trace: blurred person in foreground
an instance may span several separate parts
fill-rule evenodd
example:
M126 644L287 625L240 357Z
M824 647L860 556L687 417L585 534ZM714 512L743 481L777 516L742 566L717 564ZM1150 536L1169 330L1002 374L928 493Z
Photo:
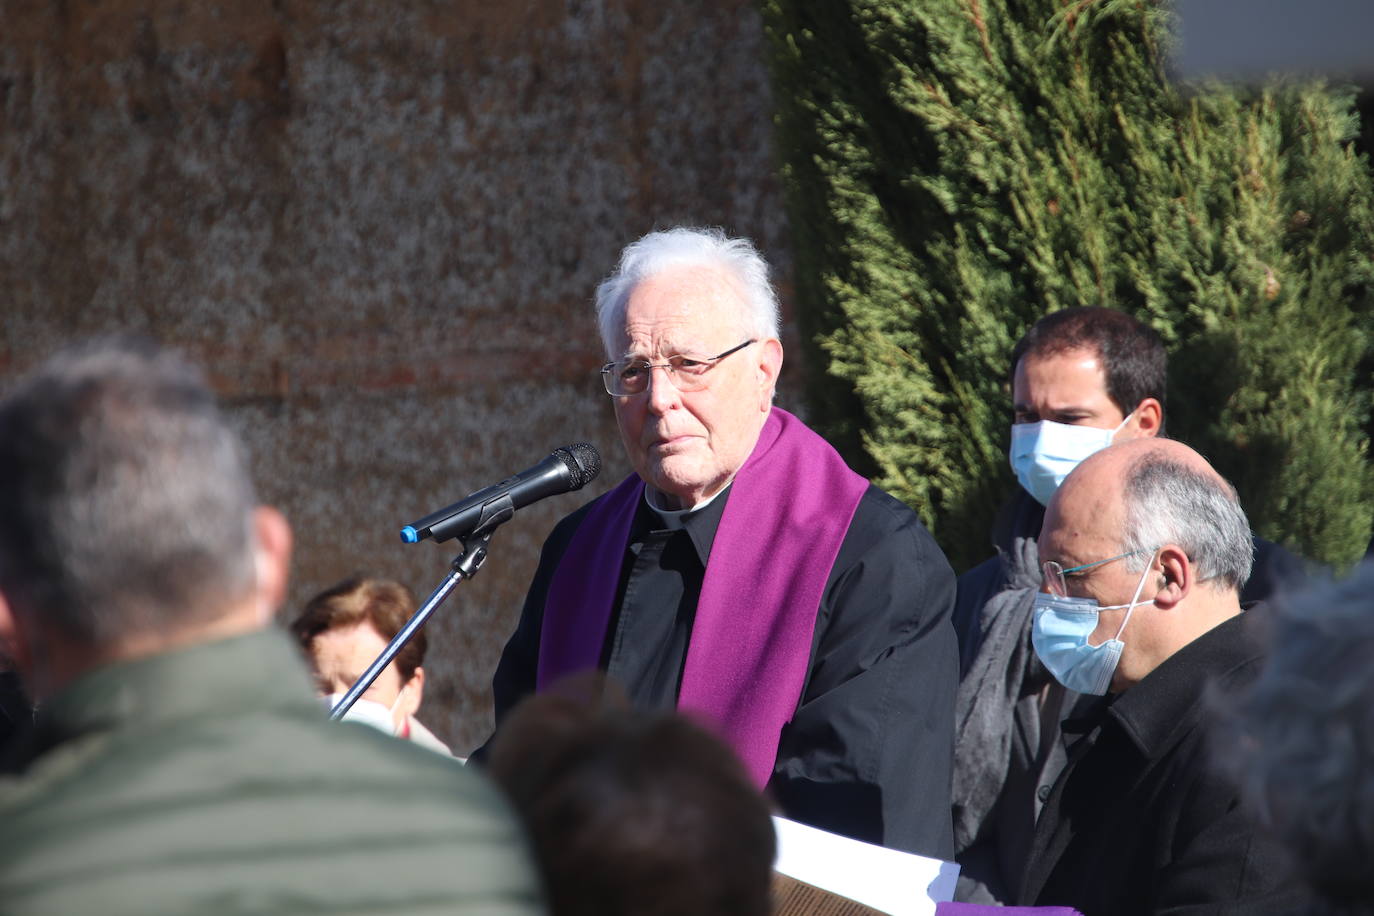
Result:
M1019 892L1023 905L1070 905L1088 916L1172 913L1294 914L1307 900L1289 878L1278 846L1240 805L1237 784L1210 765L1206 742L1213 729L1204 697L1209 689L1234 690L1254 680L1264 659L1263 604L1242 611L1239 591L1251 573L1252 537L1232 487L1197 453L1177 441L1142 439L1108 447L1087 458L1068 475L1049 503L1039 541L1044 583L1035 598L1031 641L1040 660L1061 684L1081 694L1103 698L1062 725L1070 741L1069 758L1041 812Z
M12 668L13 662L3 658L3 649L0 649L0 709L0 759L3 759L4 748L12 737L23 732L32 720L33 710L18 674Z
M271 913L540 913L537 878L516 821L493 787L455 763L361 727L328 722L293 645L268 621L284 596L291 537L281 513L256 504L240 447L198 370L147 342L105 341L62 352L37 368L0 403L0 630L39 709L31 730L8 748L10 777L0 785L0 909L9 916L30 914Z
M949 795L957 653L950 617L955 578L943 554L913 511L851 470L828 442L772 403L782 359L778 304L764 260L750 243L715 230L681 228L647 235L624 249L618 268L598 287L595 304L608 363L601 372L634 474L560 522L546 541L516 630L505 648L493 681L497 727L517 701L571 673L604 670L640 708L692 710L727 740L759 787L766 787L789 818L868 842L945 859L952 855Z
M1327 916L1366 916L1374 910L1374 715L1374 560L1366 560L1347 580L1317 585L1285 596L1277 602L1269 660L1254 686L1235 705L1230 727L1214 749L1220 761L1237 775L1253 808L1270 826L1295 864L1298 875L1321 900L1310 912Z
M622 706L595 706L569 696L551 693L529 698L517 706L491 746L489 772L512 799L531 836L546 882L551 914L565 916L768 916L772 909L770 894L775 838L768 805L730 749L710 733L680 714L637 710Z
M384 578L354 576L330 587L311 598L290 628L315 676L317 691L332 709L411 618L417 607L415 596L404 584ZM423 698L425 672L422 666L428 645L423 627L413 635L344 716L344 721L357 721L439 753L451 754L451 750L415 717Z

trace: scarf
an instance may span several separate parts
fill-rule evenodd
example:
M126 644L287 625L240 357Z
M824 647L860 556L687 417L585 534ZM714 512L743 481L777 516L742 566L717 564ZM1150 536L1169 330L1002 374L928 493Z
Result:
M765 786L772 772L781 730L795 712L806 680L817 613L829 573L867 484L823 439L786 411L773 407L753 451L734 478L707 563L682 676L677 708L700 715L735 749L758 786ZM554 573L544 608L536 687L542 691L560 677L596 668L606 636L630 529L645 483L632 474L591 506Z

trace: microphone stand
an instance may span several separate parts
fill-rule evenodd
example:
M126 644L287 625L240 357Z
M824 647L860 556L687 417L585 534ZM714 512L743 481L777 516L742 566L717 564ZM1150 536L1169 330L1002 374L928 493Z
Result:
M464 549L453 559L447 576L333 708L328 716L332 721L341 719L419 629L462 580L472 578L484 563L492 534L498 526L513 516L514 506L510 495L506 494L483 507L482 519L469 535L459 539Z

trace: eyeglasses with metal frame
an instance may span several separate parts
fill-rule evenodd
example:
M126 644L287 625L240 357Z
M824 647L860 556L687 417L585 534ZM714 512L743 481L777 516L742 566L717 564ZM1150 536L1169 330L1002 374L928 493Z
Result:
M706 388L708 372L722 360L754 343L758 339L749 339L715 356L705 357L684 354L669 357L662 363L654 364L642 359L622 360L605 364L600 371L605 388L608 394L614 397L629 397L645 393L650 389L652 369L661 368L667 372L669 380L679 392L690 392Z
M1067 583L1067 575L1100 566L1113 561L1142 553L1151 552L1157 548L1142 548L1089 563L1067 568L1063 568L1059 562L1051 560L1042 563L1043 581L1050 594L1062 597L1072 597L1069 593Z

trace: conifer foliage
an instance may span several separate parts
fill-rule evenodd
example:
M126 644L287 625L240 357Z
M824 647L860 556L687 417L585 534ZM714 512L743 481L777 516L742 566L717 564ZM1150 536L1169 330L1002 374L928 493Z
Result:
M991 554L987 533L996 508L1014 486L1006 461L1010 416L1008 353L1025 328L1051 310L1098 303L1126 309L1161 331L1170 349L1169 433L1196 447L1237 485L1256 531L1320 562L1345 567L1364 551L1374 528L1374 479L1368 453L1374 340L1374 183L1368 163L1349 143L1359 131L1351 91L1308 83L1277 83L1257 88L1174 85L1167 75L1168 9L1143 0L765 0L780 149L795 251L798 318L808 351L810 417L850 458L923 514L959 570Z

